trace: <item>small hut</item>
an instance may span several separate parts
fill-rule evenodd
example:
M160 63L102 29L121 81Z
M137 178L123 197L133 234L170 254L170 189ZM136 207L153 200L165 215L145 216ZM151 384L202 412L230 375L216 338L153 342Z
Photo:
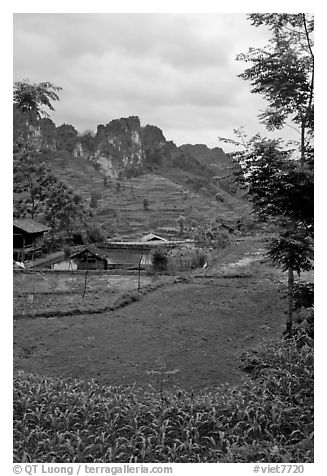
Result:
M23 261L30 258L34 260L34 257L42 252L42 247L44 236L51 228L32 219L15 219L13 222L13 256L16 261Z
M76 253L72 254L70 258L72 262L76 264L78 270L108 270L108 263L107 259L104 255L100 253L100 251L92 247L85 247L84 249Z
M168 240L152 233L150 233L146 235L140 240L143 242L167 242Z

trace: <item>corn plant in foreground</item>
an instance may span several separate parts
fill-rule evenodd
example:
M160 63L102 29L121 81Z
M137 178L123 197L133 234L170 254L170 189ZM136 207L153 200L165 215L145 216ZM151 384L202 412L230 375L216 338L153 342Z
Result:
M136 387L119 387L101 386L94 381L84 382L71 379L45 378L20 372L14 377L14 461L22 462L200 462L313 462L313 349L310 343L299 347L294 340L271 345L269 350L262 354L255 380L244 380L243 385L236 387L225 385L214 390L204 390L197 394L181 389L165 392L165 399L156 391L146 391Z

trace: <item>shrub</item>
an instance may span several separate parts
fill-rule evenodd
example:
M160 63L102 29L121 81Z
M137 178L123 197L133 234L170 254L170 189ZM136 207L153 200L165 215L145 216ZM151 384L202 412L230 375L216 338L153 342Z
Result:
M252 217L244 217L246 218L242 218L237 221L236 226L237 230L243 233L248 233L255 230L256 226L256 222L255 221Z
M99 162L93 161L91 163L95 170L99 171L101 168L101 164Z
M82 245L84 244L86 240L85 239L85 232L79 231L77 231L72 234L72 243L75 245Z
M100 198L101 200L101 194L97 192L92 192L91 195L90 207L93 208L97 208L98 206L98 202Z
M168 267L168 259L167 252L164 250L159 249L155 249L153 253L152 254L152 265L153 271L158 272L166 272Z
M294 285L293 297L294 301L294 306L295 310L302 308L302 307L307 308L314 306L314 282L301 282Z
M205 264L207 260L207 257L205 252L201 249L196 249L196 256L193 258L192 263L192 268L203 267Z
M312 307L310 308L304 308L298 311L296 317L295 322L293 326L293 335L298 339L298 345L303 345L307 343L308 339L314 339L314 308Z
M87 230L87 238L88 242L93 243L104 241L105 237L104 233L102 228L98 227L92 227Z
M143 203L143 208L146 212L149 208L149 200L146 198L144 198Z
M195 248L188 246L184 246L175 248L169 251L168 256L168 269L172 272L183 271L187 271L201 267L203 267L207 260L207 256L203 249L199 248Z
M214 239L214 243L215 247L220 248L225 248L229 245L231 240L230 237L229 233L225 231L220 231L216 233Z

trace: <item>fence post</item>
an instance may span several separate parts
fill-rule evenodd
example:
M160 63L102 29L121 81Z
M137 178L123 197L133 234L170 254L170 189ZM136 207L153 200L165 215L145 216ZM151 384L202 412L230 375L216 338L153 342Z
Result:
M85 273L85 278L84 287L84 291L82 297L83 298L85 297L87 285L87 282L88 268Z
M142 254L139 260L138 275L138 292L140 292L140 283L141 285L140 281L141 267L141 263L143 256L143 254Z

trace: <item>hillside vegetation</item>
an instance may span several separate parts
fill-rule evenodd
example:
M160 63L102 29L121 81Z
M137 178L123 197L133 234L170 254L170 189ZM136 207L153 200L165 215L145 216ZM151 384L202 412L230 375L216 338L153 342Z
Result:
M29 145L35 148L35 163L39 160L45 164L52 172L54 179L68 186L72 194L77 194L83 199L79 205L93 208L94 216L87 222L94 227L102 227L105 236L130 237L136 238L159 227L178 228L177 220L181 215L190 220L200 221L221 218L233 221L249 213L249 204L239 199L233 182L234 172L238 166L220 149L210 149L203 145L177 147L173 142L166 140L161 130L157 127L149 125L142 127L137 116L113 120L105 125L98 125L96 135L89 134L80 135L72 125L64 124L58 127L48 118L32 118L18 108L14 106L14 137L17 143L28 139ZM25 194L15 196L14 209L17 216L28 216L29 208L18 203L19 199L26 199L27 184ZM30 183L43 182L44 178L34 177L41 165L37 166L32 162L34 169L22 170L21 176L28 174ZM218 168L223 175L221 180L212 178ZM33 215L43 222L47 217L34 211ZM39 194L37 185L32 193ZM14 178L17 182L18 174L14 171ZM19 191L24 187L16 187Z
M114 179L105 179L104 173L89 160L56 153L49 155L49 166L58 178L79 193L86 202L91 203L92 193L97 196L97 206L93 220L95 224L102 225L114 234L125 236L140 236L159 227L173 227L178 228L177 220L180 215L200 221L204 219L214 219L218 217L236 221L239 217L248 213L249 209L248 204L232 196L207 180L202 181L202 185L208 185L207 189L196 192L190 188L201 185L200 179L193 174L177 168L161 168L156 171L118 181ZM217 190L224 201L216 201L214 194ZM149 206L147 210L144 209L144 199L148 200Z

